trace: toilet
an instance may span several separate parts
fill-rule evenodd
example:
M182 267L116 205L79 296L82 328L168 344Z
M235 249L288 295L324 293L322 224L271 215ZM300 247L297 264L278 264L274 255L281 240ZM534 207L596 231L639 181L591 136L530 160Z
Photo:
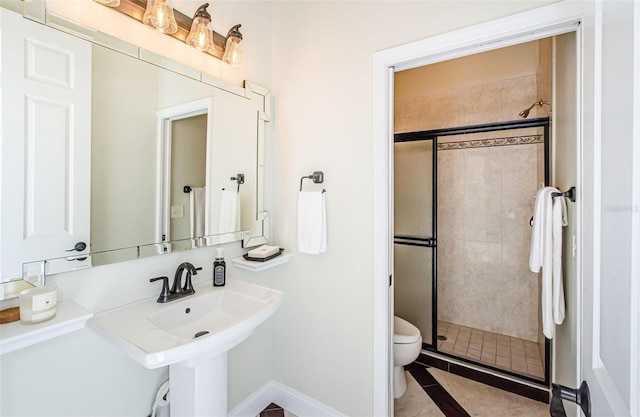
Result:
M418 356L422 347L422 338L419 329L410 323L400 317L394 316L393 357L394 355L393 384L394 399L400 398L405 393L407 386L406 379L403 367L413 362Z

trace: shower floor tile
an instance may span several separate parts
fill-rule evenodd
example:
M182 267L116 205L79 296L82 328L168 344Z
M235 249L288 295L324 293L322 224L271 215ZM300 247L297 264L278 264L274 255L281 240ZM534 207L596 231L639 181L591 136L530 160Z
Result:
M445 336L447 340L438 340L438 351L454 355L525 376L541 380L544 380L544 363L537 343L513 337L498 334L438 320L438 334Z

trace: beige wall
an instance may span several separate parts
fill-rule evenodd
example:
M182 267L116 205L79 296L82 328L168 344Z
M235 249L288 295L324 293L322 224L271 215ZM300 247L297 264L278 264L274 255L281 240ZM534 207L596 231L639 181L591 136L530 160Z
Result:
M260 2L215 2L217 14L227 21L241 22L249 50L245 67L220 77L231 82L245 78L272 89L275 107L272 122L276 134L267 136L267 182L273 241L295 254L287 265L258 274L229 268L228 276L284 290L282 308L262 328L229 353L229 407L233 407L273 378L345 414L355 416L371 416L373 407L373 273L373 209L372 152L373 101L372 58L374 52L544 5L554 1L536 0L517 2L492 1L354 2ZM145 370L88 329L2 356L2 415L85 415L122 416L147 415L159 382L166 376L166 370ZM172 273L182 260L204 267L197 280L210 280L214 249L210 248L117 264L56 276L52 283L61 288L64 299L74 299L96 312L158 294L147 279ZM328 228L328 252L317 256L296 253L296 205L300 177L320 168L326 173ZM67 1L69 14L89 4L93 12L77 11L97 25L102 25L113 12L94 2ZM179 54L183 50L175 40L159 37L159 48ZM237 243L224 248L228 259L243 252ZM127 32L125 22L112 26L134 41L137 35ZM218 31L228 30L222 22ZM33 401L33 392L38 393L38 401Z
M438 150L438 319L462 325L538 342L539 326L539 303L538 276L528 271L530 232L528 221L533 211L534 196L545 173L539 169L544 161L543 144L519 144L521 145ZM550 89L550 41L536 41L396 73L395 112L396 133L521 119L517 114L540 98L550 102L550 96L539 96ZM541 130L527 129L444 137L441 142L454 142L478 139L540 134ZM535 107L528 118L547 115L548 107ZM540 50L549 55L541 57ZM396 296L396 304L403 303Z
M550 82L550 69L539 65L539 48L537 41L460 58L415 69L398 72L395 78L395 131L398 133L519 119L518 113L529 106L540 98L550 102L550 93L542 97L538 95L550 89L550 85L543 87L538 84ZM548 116L549 106L536 107L530 113L529 118ZM545 75L539 78L538 73Z
M447 90L504 80L510 78L534 75L539 65L538 59L539 41L532 41L508 47L493 50L482 53L449 60L426 66L398 72L396 74L395 93L397 98L421 95L428 91L438 91Z

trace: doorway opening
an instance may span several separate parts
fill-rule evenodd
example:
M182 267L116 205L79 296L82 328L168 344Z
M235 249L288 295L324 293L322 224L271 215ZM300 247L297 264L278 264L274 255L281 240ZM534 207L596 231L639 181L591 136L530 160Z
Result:
M551 115L560 73L555 58L556 38L576 35L572 33L536 40L398 72L394 75L394 314L412 323L421 330L424 350L544 386L550 384L552 344L542 333L540 276L529 271L530 222L537 190L546 185L555 185L554 159L556 146Z
M374 54L374 181L377 185L374 189L374 370L374 409L376 414L393 415L394 400L392 386L393 354L393 264L393 148L394 76L396 72L547 37L565 34L574 39L573 55L567 54L568 61L573 61L574 67L567 66L566 75L574 82L563 84L573 86L573 99L568 98L560 113L558 103L552 103L555 109L552 131L561 125L558 116L566 111L572 112L564 127L573 134L565 135L550 134L557 139L563 136L575 138L572 145L563 150L566 162L574 162L563 174L573 173L572 178L567 179L553 174L556 169L551 158L552 182L564 189L570 181L579 191L582 184L580 173L583 152L591 150L590 143L582 144L581 135L589 136L589 132L582 132L583 123L579 115L585 99L584 82L581 78L583 61L591 62L582 49L584 33L580 25L582 15L565 3L559 3L496 21L489 22L382 51ZM552 344L553 353L551 381L568 386L577 386L579 375L579 323L579 282L564 289L567 306L565 325L558 328ZM579 229L581 210L578 206L570 219L577 219L574 225L577 243L582 239ZM552 147L551 152L559 161L564 158ZM561 101L556 90L553 101ZM579 264L574 256L573 263L576 269ZM578 246L577 255L578 261L582 252ZM583 198L578 198L576 205L582 204Z
M200 238L208 235L211 223L209 206L210 198L210 190L206 186L209 177L210 155L209 151L212 147L212 135L213 99L209 97L161 110L157 113L158 125L158 146L160 158L159 165L160 171L158 176L157 229L160 242L179 241L197 247L201 245ZM196 189L199 193L197 199L192 191ZM168 251L169 245L163 245L163 250Z

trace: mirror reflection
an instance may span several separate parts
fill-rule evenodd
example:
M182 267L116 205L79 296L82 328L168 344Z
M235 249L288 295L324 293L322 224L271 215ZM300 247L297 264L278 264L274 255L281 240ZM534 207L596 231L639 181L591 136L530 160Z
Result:
M171 159L171 167L169 199L170 203L169 212L169 228L165 231L167 240L179 240L193 238L205 235L205 228L206 168L207 143L206 139L207 119L206 115L200 115L172 121L172 138L170 151ZM234 224L235 229L230 231L240 230L239 224Z
M269 90L247 82L243 88L234 86L108 36L56 18L54 29L0 8L2 38L2 56L7 68L3 68L3 84L19 86L2 93L2 103L16 102L29 94L20 87L27 77L22 56L20 37L35 50L34 59L43 75L27 81L33 84L51 80L47 73L81 81L73 91L82 91L82 101L59 105L42 94L47 89L37 85L37 101L32 113L21 112L19 107L3 106L7 111L3 131L17 138L14 144L3 143L3 160L16 162L3 165L3 176L28 170L25 164L34 160L29 151L46 160L46 166L56 166L55 177L43 167L33 172L42 177L19 177L7 188L3 182L2 246L13 249L10 256L3 256L0 274L0 299L14 297L25 284L41 285L45 275L226 242L242 240L245 247L267 243L267 214L263 207L263 159L264 123L269 120ZM41 241L37 252L32 238L45 235L22 236L28 220L40 230L55 230L65 241ZM24 190L46 177L52 177L49 187L32 188L47 194L29 194L29 207L8 203L25 199ZM57 146L75 155L73 161L64 155L42 152L54 137ZM76 207L82 207L82 235L70 236L68 224L79 230ZM75 185L79 178L90 185L90 191L80 193ZM74 57L67 66L46 64L69 57ZM35 121L35 140L28 133L29 120ZM83 202L78 206L65 203L67 198ZM75 215L70 222L57 212ZM91 152L76 152L78 144ZM86 249L74 250L82 240ZM101 44L87 42L84 36ZM48 225L49 218L58 222Z
M92 131L91 252L96 252L245 230L250 228L253 193L245 186L236 188L230 178L241 172L250 184L255 184L255 126L256 112L251 101L170 71L94 44L92 51ZM241 212L246 205L244 221ZM185 186L193 191L185 193Z

